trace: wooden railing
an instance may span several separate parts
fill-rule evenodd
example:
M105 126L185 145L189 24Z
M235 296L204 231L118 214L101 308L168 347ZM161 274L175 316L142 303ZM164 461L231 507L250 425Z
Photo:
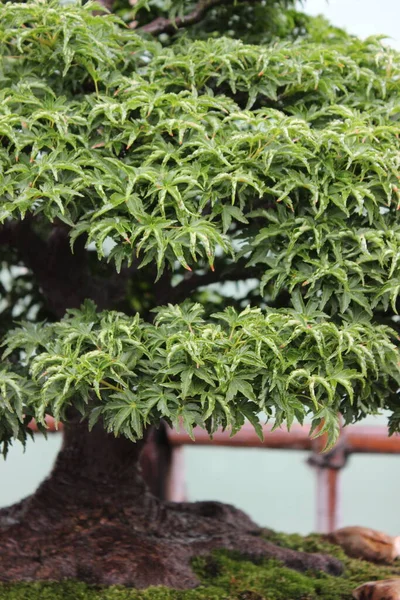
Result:
M389 437L386 426L369 426L353 425L341 429L339 440L332 450L321 454L321 438L311 439L309 435L309 426L294 425L289 432L280 428L271 432L271 426L264 426L264 440L260 441L251 425L246 423L232 438L229 432L217 431L211 440L206 431L200 430L195 432L196 440L194 441L185 433L169 430L168 435L173 450L168 489L168 498L173 501L185 501L185 476L183 454L184 446L209 446L270 449L305 450L310 452L308 463L316 472L316 496L317 502L316 531L326 533L337 528L339 524L338 519L340 504L340 474L351 454L363 453L386 454L400 454L400 434ZM49 431L56 431L54 420L48 418ZM60 424L58 431L63 428ZM35 424L31 426L35 431Z

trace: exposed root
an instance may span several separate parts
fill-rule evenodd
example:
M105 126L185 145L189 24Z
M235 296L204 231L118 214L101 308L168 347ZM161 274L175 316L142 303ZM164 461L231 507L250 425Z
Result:
M215 502L181 503L162 503L154 499L145 506L102 506L69 510L65 506L59 519L52 519L52 507L39 513L34 496L20 504L0 512L0 581L15 581L78 579L85 582L110 585L119 584L143 589L151 585L163 585L178 589L196 588L199 582L190 565L192 557L210 553L213 549L222 548L237 551L251 560L258 561L264 557L277 559L298 571L321 570L337 576L342 572L341 562L329 556L298 552L274 545L261 536L262 532L243 512L231 506Z

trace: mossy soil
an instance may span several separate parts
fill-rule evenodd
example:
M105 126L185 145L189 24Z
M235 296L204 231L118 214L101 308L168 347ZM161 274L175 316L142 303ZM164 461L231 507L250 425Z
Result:
M384 579L395 575L400 577L400 564L391 566L380 566L346 557L341 549L326 542L318 535L303 537L297 535L269 534L268 539L280 545L309 552L325 552L337 557L343 562L345 569L342 577L334 577L321 573L300 573L284 567L275 561L267 560L253 563L236 554L223 551L216 552L209 556L195 559L193 566L203 585L194 590L186 591L179 591L158 587L141 591L119 587L102 587L90 586L77 581L20 583L16 584L0 584L0 600L315 600L343 600L350 599L352 590L362 583L372 580Z

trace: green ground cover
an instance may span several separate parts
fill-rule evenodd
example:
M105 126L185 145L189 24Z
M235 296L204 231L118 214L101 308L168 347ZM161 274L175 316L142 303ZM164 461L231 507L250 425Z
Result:
M10 584L0 584L0 600L315 600L346 600L351 598L351 593L354 588L368 580L383 579L400 574L400 566L379 566L346 557L341 549L327 543L319 536L314 535L306 537L294 535L273 534L272 541L293 549L311 552L322 551L333 555L341 559L345 566L344 574L339 578L320 573L300 573L284 567L277 562L269 560L261 561L256 564L236 554L223 551L217 552L210 556L196 559L194 567L203 585L194 590L180 591L158 587L140 591L117 586L105 588L74 581L56 582L41 582Z

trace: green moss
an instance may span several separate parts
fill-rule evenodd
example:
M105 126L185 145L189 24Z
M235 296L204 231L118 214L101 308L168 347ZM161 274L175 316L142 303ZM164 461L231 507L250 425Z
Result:
M303 574L283 567L275 561L260 561L260 564L254 564L233 553L221 551L207 557L199 557L192 564L202 583L197 589L183 592L162 588L151 588L141 591L114 586L109 588L90 586L79 582L71 581L56 583L46 583L42 582L0 585L0 600L315 600L350 600L352 590L358 585L368 580L381 579L400 574L400 566L395 565L391 567L379 566L346 557L341 549L326 542L320 536L312 535L304 538L297 535L271 534L268 539L280 545L294 549L310 552L324 552L336 556L344 563L345 569L344 574L339 578L321 574Z

